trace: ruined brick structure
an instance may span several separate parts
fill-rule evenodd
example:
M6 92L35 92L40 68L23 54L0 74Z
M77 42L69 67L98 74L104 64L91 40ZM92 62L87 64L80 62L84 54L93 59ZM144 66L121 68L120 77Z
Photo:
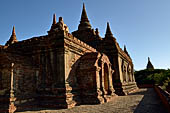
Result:
M137 88L133 72L134 70L132 61L126 49L126 47L122 50L116 40L112 33L108 22L105 37L101 38L99 34L98 29L94 30L91 26L87 16L84 3L80 23L77 31L70 33L66 24L64 24L62 17L59 17L59 21L57 23L55 14L51 28L48 32L48 35L38 37L34 37L26 40L20 41L17 40L14 27L10 38L5 45L0 45L0 106L1 106L0 110L9 110L9 112L35 107L54 108L70 108L82 104L98 104L106 102L117 95L125 95Z

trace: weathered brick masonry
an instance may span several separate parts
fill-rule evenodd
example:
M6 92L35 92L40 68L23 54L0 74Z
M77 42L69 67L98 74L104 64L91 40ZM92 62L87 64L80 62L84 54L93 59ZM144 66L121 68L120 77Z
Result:
M77 31L70 33L66 24L65 25L61 16L58 22L56 22L56 17L54 14L52 26L47 35L38 37L34 37L26 40L20 41L17 40L14 27L11 37L5 45L0 45L0 111L6 111L13 112L16 110L25 110L32 107L65 108L70 108L80 104L98 104L106 102L117 95L125 95L137 88L134 77L132 61L126 49L126 47L122 50L113 35L108 22L106 32L104 39L100 37L98 29L94 30L91 26L87 16L84 3L80 23Z

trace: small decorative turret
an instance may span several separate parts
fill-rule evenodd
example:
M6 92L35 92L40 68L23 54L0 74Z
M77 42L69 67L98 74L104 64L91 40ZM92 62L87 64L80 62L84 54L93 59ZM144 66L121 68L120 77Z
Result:
M56 14L53 14L53 22L51 28L51 30L55 29L57 21L56 23Z
M107 22L107 26L106 31L105 38L110 38L111 37L115 39L113 36L113 35L110 28L109 22Z
M128 54L125 44L124 46L124 51L129 57L129 52Z
M53 24L51 25L55 25L56 23L56 14L54 14L53 17Z
M18 42L17 37L16 39L15 27L13 26L12 34L10 38L6 43L5 46L8 46L16 42Z
M98 37L99 35L99 33L98 28L96 28L95 33Z
M56 16L54 13L53 17L53 21L50 31L47 32L50 33L57 32L61 30L68 32L69 32L69 30L66 24L65 25L62 17L59 17L59 21L57 23L56 20Z
M83 2L83 8L81 16L81 20L79 26L78 25L78 30L82 30L91 29L91 26L88 19L85 7L85 4Z
M154 70L154 67L151 62L149 56L148 59L148 65L147 63L146 69L153 70Z

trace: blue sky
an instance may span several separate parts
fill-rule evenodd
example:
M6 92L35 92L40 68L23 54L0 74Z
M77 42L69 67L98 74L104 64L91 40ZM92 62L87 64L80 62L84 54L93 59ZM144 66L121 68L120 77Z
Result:
M136 70L138 70L146 68L147 60L148 55L155 68L163 68L165 69L170 68L170 0L83 0L21 0L0 0L0 45L4 45L9 38L11 34L12 26L15 25L17 38L18 40L22 40L37 36L46 35L52 23L52 17L55 12L57 17L62 16L65 23L69 28L70 32L77 30L80 19L82 8L82 3L85 2L87 14L89 18L91 24L94 29L98 28L101 36L104 37L107 22L110 22L110 26L113 34L116 38L119 44L122 49L125 44L128 51L133 60L134 65Z

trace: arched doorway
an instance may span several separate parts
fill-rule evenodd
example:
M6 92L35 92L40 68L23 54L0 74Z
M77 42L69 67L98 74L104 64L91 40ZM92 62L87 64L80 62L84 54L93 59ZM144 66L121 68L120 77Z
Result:
M106 92L107 95L109 91L109 72L107 64L105 62L104 67L104 88Z

